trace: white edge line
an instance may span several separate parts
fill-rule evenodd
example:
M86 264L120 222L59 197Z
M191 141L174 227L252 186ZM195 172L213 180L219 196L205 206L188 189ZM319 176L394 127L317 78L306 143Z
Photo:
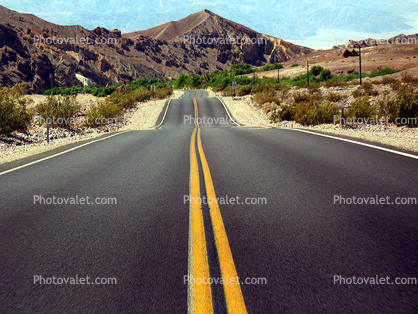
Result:
M91 144L97 142L122 134L131 131L129 130L121 132L111 135L104 138L98 139L72 148L53 155L46 157L43 158L18 167L10 169L0 173L0 176L29 166L46 160L50 159L69 152L80 148Z
M157 128L161 126L164 121L169 107L171 100L170 98L168 101L168 102L164 115L160 124L154 127L155 128Z
M316 135L338 140L356 144L376 149L404 156L412 158L418 160L418 156L411 154L405 153L398 151L378 146L347 139L341 138L334 136L318 133L305 130L288 128L290 129L289 130L297 131L299 132L303 132Z
M227 113L229 117L232 121L233 122L238 126L242 126L240 124L236 122L236 120L232 117L231 116L228 109L227 108L222 99L218 96L215 97L221 102L225 109L225 110Z

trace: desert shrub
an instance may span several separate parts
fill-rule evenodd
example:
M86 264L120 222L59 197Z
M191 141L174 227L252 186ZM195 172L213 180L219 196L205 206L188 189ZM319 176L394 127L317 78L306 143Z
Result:
M296 67L300 65L296 63L295 63L290 66L291 67Z
M352 95L356 98L367 96L376 96L378 95L378 91L374 89L374 87L372 83L368 82L365 82L355 90L352 93Z
M402 82L405 83L411 84L416 86L417 84L418 86L418 77L414 77L407 74L405 74L402 78Z
M122 94L127 94L131 92L132 92L132 88L128 85L124 85L126 84L122 85L116 89L116 92Z
M26 105L31 103L32 101L22 96L27 92L27 88L26 84L18 84L11 88L5 87L0 86L0 134L9 134L14 131L20 130L25 132L31 120L31 116L26 109Z
M278 98L274 97L269 97L265 99L259 104L270 103L274 103L278 105L280 105L280 100Z
M328 94L326 98L328 100L326 101L335 102L340 102L344 97L342 95L332 92Z
M108 123L113 119L115 119L122 115L123 111L122 107L116 104L109 101L97 101L95 105L90 106L86 113L86 119L85 124L90 127L97 126Z
M310 82L308 89L309 94L314 95L312 94L321 93L320 88L321 87L320 83L313 81L314 82Z
M250 85L240 85L239 87L238 85L236 92L238 96L243 96L251 94L251 92L252 86Z
M394 91L399 91L400 85L401 87L401 81L397 81L399 80L396 81L391 84L391 89Z
M296 111L294 117L294 119L296 122L306 126L309 125L315 125L327 123L332 123L335 115L338 115L339 111L338 106L330 102L322 103L313 99L311 99L308 103L302 102L296 105Z
M277 83L272 83L267 81L263 81L259 83L252 86L251 93L251 94L264 93L269 95L269 97L271 97L275 96L276 92L281 88L281 84Z
M364 92L362 88L360 87L359 87L352 92L352 96L356 98L362 97L364 96Z
M355 120L359 118L370 118L377 113L374 107L370 105L370 100L368 96L365 96L353 102L347 110L346 113L346 117L353 118L351 119Z
M135 93L130 92L132 93L125 94L117 93L110 95L107 99L106 97L106 102L110 104L115 106L119 106L120 108L125 109L132 108L136 106L137 101L134 95L136 95L136 91Z
M252 96L252 101L259 105L261 105L266 102L266 100L273 97L274 96L270 93L266 92L259 92Z
M331 87L348 86L348 83L343 81L337 80L329 80L325 82L324 81L323 86L324 86L328 88Z
M173 93L173 91L172 87L166 86L167 87L160 88L155 91L155 96L156 98L163 99L167 97Z
M222 96L233 96L233 90L231 86L226 86L222 91Z
M296 112L295 108L297 107L294 105L284 105L279 112L280 119L284 121L289 121L293 120Z
M364 93L365 96L376 96L378 95L378 91L374 89L374 85L370 82L364 82L362 85L362 86Z
M274 111L278 109L280 109L280 104L278 104L275 102L266 102L262 104L261 107L266 114L272 111Z
M412 87L406 84L400 85L399 91L394 99L390 100L386 97L381 101L379 101L377 105L379 109L379 114L388 117L389 122L400 124L411 124L416 125L418 118L418 91L414 91Z
M379 83L384 84L393 84L400 81L398 81L398 80L392 77L388 76L383 76L380 81Z
M279 90L278 93L281 100L283 102L287 97L291 88L288 84L280 84Z
M297 92L292 95L293 99L296 104L304 102L309 102L310 98L310 95L307 93Z
M145 88L140 88L138 89L132 93L132 97L135 104L135 106L137 102L142 102L147 101L151 99L153 95L153 92Z
M52 118L52 124L55 126L61 125L66 126L70 126L75 124L75 119L76 114L80 112L81 106L77 103L76 99L76 95L71 95L57 96L51 95L47 96L46 100L36 105L35 112L42 117L44 122L48 113L51 120Z

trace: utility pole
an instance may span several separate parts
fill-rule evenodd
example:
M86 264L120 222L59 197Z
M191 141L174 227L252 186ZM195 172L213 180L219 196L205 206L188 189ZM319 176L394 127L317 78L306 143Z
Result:
M307 61L307 86L309 89L309 61Z
M278 70L278 83L280 83L280 68L276 69Z
M254 72L253 79L253 85L255 85L255 69L254 71L253 74Z
M360 79L360 85L362 85L362 75L361 60L361 45L359 45L359 63Z

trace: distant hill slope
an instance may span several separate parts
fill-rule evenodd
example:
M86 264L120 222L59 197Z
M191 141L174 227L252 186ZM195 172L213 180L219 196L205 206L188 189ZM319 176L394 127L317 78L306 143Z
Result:
M206 10L191 15L179 21L170 22L148 30L123 35L117 30L109 30L98 27L92 30L88 30L78 25L70 26L63 26L50 23L33 15L19 13L0 6L0 84L10 86L22 82L27 82L31 92L39 93L56 86L68 87L82 83L77 79L81 74L83 82L91 81L94 86L106 86L125 80L136 80L143 77L167 80L178 77L181 73L192 74L200 74L218 69L223 70L233 64L242 62L257 65L284 61L310 53L312 49L295 45L277 38L267 36L216 15ZM184 34L197 39L205 37L223 39L234 37L242 41L253 38L260 41L255 44L233 43L190 44L184 42ZM81 41L88 39L89 43Z
M165 41L173 45L180 44L188 48L196 50L203 59L209 64L208 68L218 67L223 68L220 63L229 65L242 62L260 66L267 63L283 62L290 59L310 53L313 49L292 44L281 39L262 34L242 25L223 18L215 14L208 10L203 10L178 21L173 21L146 30L123 34L123 38L138 39L142 36ZM234 39L225 44L221 40ZM247 39L251 44L245 43Z

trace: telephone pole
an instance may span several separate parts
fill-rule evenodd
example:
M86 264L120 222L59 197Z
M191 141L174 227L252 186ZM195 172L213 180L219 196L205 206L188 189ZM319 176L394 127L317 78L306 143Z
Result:
M362 75L361 60L361 45L359 45L359 63L360 79L360 85L362 85Z
M309 89L309 61L307 61L307 86Z

